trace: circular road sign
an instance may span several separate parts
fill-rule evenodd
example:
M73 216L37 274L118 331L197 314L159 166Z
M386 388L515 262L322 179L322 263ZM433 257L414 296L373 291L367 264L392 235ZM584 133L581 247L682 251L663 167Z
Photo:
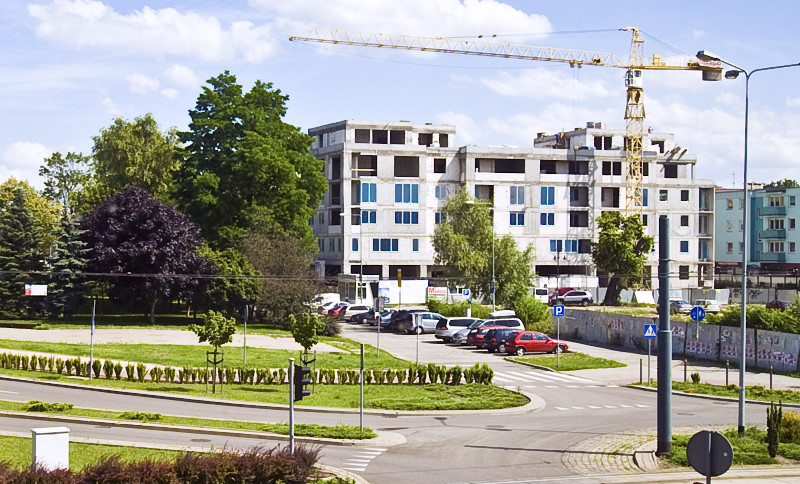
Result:
M730 468L733 458L733 450L730 443L722 434L712 431L700 431L692 436L689 441L686 452L689 463L698 473L708 477L715 477L723 474Z
M705 318L706 312L704 308L699 306L696 306L691 309L690 315L693 321L699 322L703 320Z

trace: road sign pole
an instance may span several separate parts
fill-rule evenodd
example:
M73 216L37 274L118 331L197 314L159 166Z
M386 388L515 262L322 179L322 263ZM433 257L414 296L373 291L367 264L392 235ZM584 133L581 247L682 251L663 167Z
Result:
M668 455L672 453L671 401L672 381L671 368L672 346L672 333L670 323L669 290L669 253L669 218L662 214L659 218L659 260L658 269L659 291L659 317L657 349L658 356L657 367L657 444L656 455Z
M651 382L651 347L652 339L648 338L648 355L647 376L647 381L648 387L650 386Z
M360 432L364 433L363 432L364 408L364 346L363 342L360 346L360 399L359 418L359 422Z
M289 368L288 372L289 382L289 440L290 454L294 455L294 358L289 358Z

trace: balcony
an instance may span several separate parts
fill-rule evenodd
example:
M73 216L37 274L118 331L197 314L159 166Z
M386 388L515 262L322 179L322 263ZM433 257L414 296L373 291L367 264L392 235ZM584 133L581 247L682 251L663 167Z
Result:
M758 213L759 217L772 216L781 216L786 215L786 206L767 206L758 208Z
M783 240L786 239L786 229L767 229L758 231L758 237L763 240L766 239L779 239Z
M781 263L786 261L786 254L783 252L777 252L773 253L769 252L761 252L760 255L760 261L763 262L781 262Z

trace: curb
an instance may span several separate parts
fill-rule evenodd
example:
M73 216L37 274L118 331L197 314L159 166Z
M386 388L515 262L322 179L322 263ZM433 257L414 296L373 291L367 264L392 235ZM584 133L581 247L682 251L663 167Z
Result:
M30 414L21 412L5 411L0 411L0 415L12 418L28 419L69 423L96 424L113 424L118 427L137 429L158 429L166 431L176 431L201 434L211 434L220 436L241 437L282 441L289 441L288 435L246 430L229 429L206 427L197 427L177 425L166 425L142 422L134 422L123 420L84 417L47 414ZM392 446L405 443L405 437L397 433L375 431L378 436L373 439L338 439L302 436L295 436L295 442L326 444L324 445L350 446L354 447L380 445Z
M697 393L690 393L677 390L672 390L672 395L677 395L695 398L701 398L711 400L729 402L738 402L738 398L722 396ZM618 386L643 391L656 392L658 388L651 388L633 384L624 384ZM749 404L766 405L770 405L769 401L746 399L745 402ZM800 409L800 403L790 403L782 402L783 407L795 408Z

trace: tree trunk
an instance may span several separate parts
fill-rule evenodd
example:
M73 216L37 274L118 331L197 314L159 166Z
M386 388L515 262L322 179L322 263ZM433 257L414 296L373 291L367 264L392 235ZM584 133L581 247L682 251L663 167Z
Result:
M615 306L617 302L619 295L620 290L619 286L622 279L616 274L610 277L608 283L607 290L603 302L603 306Z
M152 298L149 313L149 322L152 324L156 323L155 322L155 311L157 302L157 298Z

